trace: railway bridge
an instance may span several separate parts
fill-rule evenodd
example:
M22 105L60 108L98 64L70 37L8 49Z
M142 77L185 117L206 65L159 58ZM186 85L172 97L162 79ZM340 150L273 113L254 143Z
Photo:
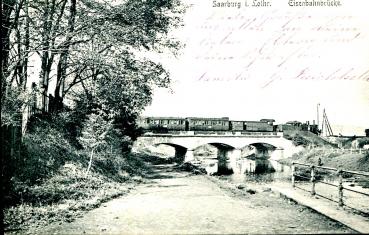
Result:
M191 162L199 160L194 155L194 150L199 147L204 145L209 144L217 148L218 152L217 157L219 162L218 165L228 165L232 166L238 160L242 158L242 149L248 146L252 146L259 152L268 152L270 157L275 160L291 156L294 153L298 152L301 149L293 145L292 141L283 138L283 133L275 132L244 132L226 131L222 132L190 131L175 131L161 134L157 133L146 133L135 141L135 142L131 151L138 152L149 146L157 146L162 144L172 146L175 150L175 157L177 161Z

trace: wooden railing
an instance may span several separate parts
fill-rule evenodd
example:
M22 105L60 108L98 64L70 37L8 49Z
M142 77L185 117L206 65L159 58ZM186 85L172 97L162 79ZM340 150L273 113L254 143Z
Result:
M306 189L300 187L296 185L297 181L296 182L296 177L303 179L306 181L310 181L311 185L311 189L310 192L312 196L317 195L322 196L327 199L333 201L333 199L325 197L323 195L316 193L316 184L317 182L332 186L337 188L338 201L336 201L340 207L341 206L345 205L344 200L343 202L344 190L345 190L359 194L369 197L369 193L364 192L351 189L343 186L343 176L345 173L347 174L368 177L369 180L369 173L365 172L352 171L339 169L328 167L301 163L293 162L292 165L292 175L291 179L292 187L297 188L304 190ZM317 179L317 169L322 169L320 170L334 172L338 180L338 184L336 184ZM297 174L296 172L297 167L307 168L310 170L310 174L307 178L307 176Z

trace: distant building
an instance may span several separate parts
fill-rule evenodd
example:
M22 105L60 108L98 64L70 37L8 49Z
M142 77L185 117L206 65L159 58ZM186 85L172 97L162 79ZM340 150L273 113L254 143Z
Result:
M366 138L367 137L369 137L369 129L365 129Z

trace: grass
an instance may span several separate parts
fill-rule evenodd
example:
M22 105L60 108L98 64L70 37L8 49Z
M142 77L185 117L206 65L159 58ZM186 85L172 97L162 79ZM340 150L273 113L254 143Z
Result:
M69 222L80 215L85 211L98 207L102 203L114 198L125 194L137 184L143 182L146 174L150 174L150 171L138 155L129 155L129 157L122 157L121 163L121 170L114 175L112 173L104 175L103 169L97 167L93 167L89 175L85 177L86 166L76 163L68 162L50 177L46 179L40 184L28 185L18 182L16 189L20 197L20 202L5 209L5 219L4 221L7 231L17 230L21 229L24 231L29 230L34 231L47 224L57 221L61 222L65 221ZM133 173L134 168L137 172Z
M303 163L309 164L313 164L317 165L320 158L323 165L334 168L340 168L345 170L360 171L369 171L369 153L344 153L344 154L337 152L333 152L330 150L322 150L308 149L294 155L293 157L286 159L279 160L282 163L288 164L290 165L293 161Z
M86 211L97 207L102 203L114 198L125 194L136 185L145 181L145 177L151 173L151 169L138 154L127 153L123 154L116 154L100 152L95 154L89 174L85 176L89 160L89 154L72 142L68 137L62 127L57 126L48 121L38 121L23 138L22 155L20 159L12 159L12 167L8 169L12 175L9 181L9 187L6 192L4 216L5 231L9 232L14 231L24 233L28 232L35 233L44 226L53 222L71 221Z
M296 146L302 146L306 147L310 145L312 145L320 147L333 147L336 145L329 143L329 142L314 134L308 131L287 131L285 132L284 133L284 138L291 140L294 144Z
M300 152L296 154L291 158L279 160L279 162L285 164L290 165L294 162L317 165L320 158L323 166L339 169L352 171L356 171L369 172L369 153L341 153L333 152L330 150L323 150L307 149L307 150ZM346 173L343 178L350 178L354 179L359 185L369 189L369 178L362 176L355 177L354 175ZM336 172L329 171L318 169L316 172L317 179L330 175L335 176ZM298 168L297 174L305 176L309 176L311 171L307 168Z

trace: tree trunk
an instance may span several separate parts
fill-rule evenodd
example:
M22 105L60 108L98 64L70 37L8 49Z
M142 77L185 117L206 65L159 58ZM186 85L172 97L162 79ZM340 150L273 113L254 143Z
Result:
M24 44L25 48L24 55L23 66L24 80L23 89L26 90L28 75L28 61L30 46L30 30L29 32L30 24L28 6L28 1L26 1L24 9L26 17L25 20L25 33Z
M0 62L0 104L1 102L0 109L2 110L3 105L6 92L6 87L7 85L6 80L8 73L8 62L9 52L10 44L9 46L10 38L9 39L10 32L10 28L11 24L10 17L16 3L14 0L0 0ZM4 234L4 209L5 199L4 201L5 192L6 178L5 180L6 171L5 167L6 163L3 157L3 152L4 146L1 144L0 147L1 159L0 163L1 189L0 187L1 195L1 207L0 218L1 222L0 227L0 234ZM5 136L3 136L3 132L1 130L1 142L2 144L4 139L5 141Z
M93 147L90 154L90 158L88 167L85 174L85 178L87 178L89 172L92 165L92 161L94 152L94 148Z
M13 11L16 4L16 0L2 0L1 3L1 34L0 32L1 38L1 42L0 51L1 49L0 58L0 63L1 71L0 69L1 83L1 90L0 88L1 96L1 109L2 107L3 101L5 97L7 84L6 79L9 75L8 65L9 59L10 43L11 19L10 17Z
M54 94L55 94L55 101L57 102L55 105L56 110L60 110L63 107L64 87L66 76L70 44L72 39L72 35L74 31L75 26L76 8L76 0L70 0L70 10L69 8L70 16L68 22L68 30L66 39L64 43L64 47L62 52L60 56L59 62L57 68L57 79L56 86Z
M49 1L47 0L45 2L43 18L43 25L42 46L42 54L41 61L40 82L40 87L42 94L42 105L41 110L44 112L48 111L47 110L47 103L46 96L47 96L49 80L50 70L46 69L50 66L48 66L49 58L49 22L48 24L49 16Z

